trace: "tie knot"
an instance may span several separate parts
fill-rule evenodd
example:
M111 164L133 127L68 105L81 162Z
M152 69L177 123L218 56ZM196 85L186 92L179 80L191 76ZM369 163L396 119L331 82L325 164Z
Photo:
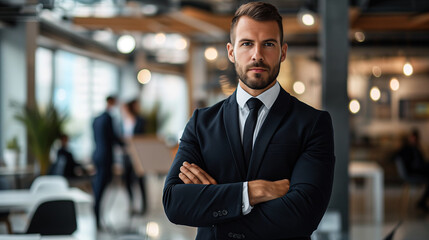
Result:
M257 112L262 105L263 104L259 99L255 98L251 97L253 98L251 98L247 101L247 105L250 110L251 110L255 109Z

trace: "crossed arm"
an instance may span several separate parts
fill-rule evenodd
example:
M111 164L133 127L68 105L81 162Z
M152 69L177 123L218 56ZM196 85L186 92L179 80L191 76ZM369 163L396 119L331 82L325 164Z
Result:
M249 201L252 206L260 203L265 202L284 196L287 192L289 190L290 182L287 178L282 180L274 181L258 180L248 181L248 187ZM191 164L185 161L180 168L179 178L186 184L211 184L216 185L217 183L215 179L214 179L202 169L197 165L193 163Z

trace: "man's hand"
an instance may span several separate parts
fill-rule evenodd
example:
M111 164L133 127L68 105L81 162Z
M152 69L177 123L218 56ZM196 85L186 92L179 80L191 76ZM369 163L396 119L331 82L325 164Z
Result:
M290 182L287 178L282 180L274 181L259 180L249 181L248 183L248 187L249 201L251 206L264 202L269 201L281 197L285 195L289 189L290 185Z
M217 184L216 180L215 180L208 174L205 171L195 164L189 164L186 160L180 168L181 173L179 173L179 178L186 184Z

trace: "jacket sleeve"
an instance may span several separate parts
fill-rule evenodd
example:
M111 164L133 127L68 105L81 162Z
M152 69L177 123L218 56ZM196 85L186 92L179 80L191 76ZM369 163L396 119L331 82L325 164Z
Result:
M330 198L333 180L334 164L335 160L334 153L334 145L332 125L330 115L326 112L322 112L316 121L305 145L303 153L301 154L294 167L291 179L291 186L288 192L285 196L255 206L251 213L240 218L227 223L221 223L216 226L216 234L218 239L228 239L237 235L249 239L282 239L302 237L309 237L317 227L326 210Z
M170 221L177 224L199 227L206 227L229 221L236 219L242 215L242 182L235 183L211 185L197 184L184 184L178 176L180 172L180 168L184 161L197 164L206 171L199 145L198 137L196 133L196 126L198 115L198 110L196 110L187 125L182 136L178 151L168 174L166 180L163 192L163 203L165 212Z

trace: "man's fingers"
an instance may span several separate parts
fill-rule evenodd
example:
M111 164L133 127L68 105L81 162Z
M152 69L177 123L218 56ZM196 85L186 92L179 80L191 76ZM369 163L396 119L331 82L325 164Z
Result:
M213 178L197 165L195 164L189 164L186 160L180 168L181 173L191 182L188 183L199 184L217 184L217 183ZM182 181L184 180L181 177ZM183 181L186 183L188 182Z
M209 184L217 184L216 180L214 179L207 173L197 165L193 163L191 165L192 168L196 168L198 171L202 173L209 182Z
M186 162L185 161L182 167L184 167L188 169L202 184L210 184L210 182L207 178L205 174L203 173L204 171L196 165L192 165Z
M192 182L185 174L181 173L179 173L179 178L186 184L191 184Z
M191 183L196 184L202 184L201 180L194 174L185 166L181 166L180 169L181 173L185 175L191 182Z

